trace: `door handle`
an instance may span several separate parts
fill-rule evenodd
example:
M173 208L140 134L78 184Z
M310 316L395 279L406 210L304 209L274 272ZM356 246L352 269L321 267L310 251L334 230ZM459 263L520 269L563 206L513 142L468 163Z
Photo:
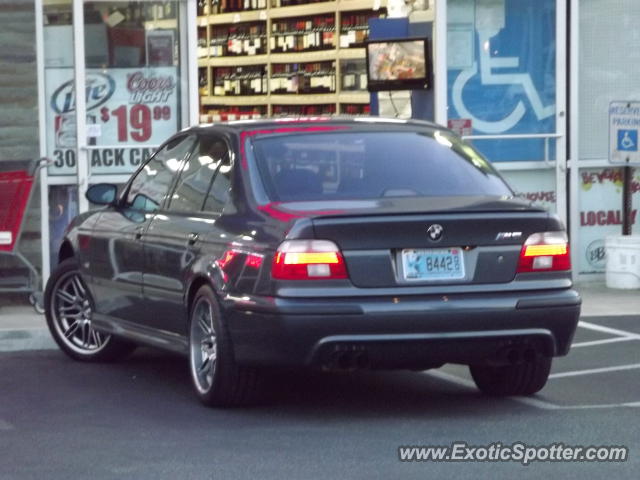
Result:
M136 229L134 237L135 237L135 240L141 240L143 236L144 229L143 228L139 228L137 229Z
M188 245L192 246L198 241L199 237L200 236L196 233L191 233L188 235L188 239L187 241Z

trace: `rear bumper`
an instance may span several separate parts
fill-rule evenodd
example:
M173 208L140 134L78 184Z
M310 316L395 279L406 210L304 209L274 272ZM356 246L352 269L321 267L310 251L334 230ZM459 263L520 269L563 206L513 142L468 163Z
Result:
M438 296L420 296L338 299L305 299L259 298L227 299L224 303L237 362L244 365L269 366L293 366L397 368L426 368L447 363L512 363L535 355L558 356L567 354L578 322L581 300L576 291L566 289L542 292L503 293Z

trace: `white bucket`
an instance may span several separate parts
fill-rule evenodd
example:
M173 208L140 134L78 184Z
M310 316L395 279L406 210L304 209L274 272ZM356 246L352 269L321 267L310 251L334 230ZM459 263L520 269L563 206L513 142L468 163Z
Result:
M606 286L609 288L622 289L640 289L640 236L608 236L605 241L606 257Z

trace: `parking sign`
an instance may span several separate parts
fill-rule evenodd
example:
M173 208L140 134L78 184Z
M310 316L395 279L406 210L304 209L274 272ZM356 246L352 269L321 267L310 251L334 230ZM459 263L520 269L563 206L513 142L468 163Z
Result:
M609 114L609 128L610 148L609 161L613 164L623 165L640 164L640 149L638 144L640 125L640 102L624 101L616 101L610 103Z

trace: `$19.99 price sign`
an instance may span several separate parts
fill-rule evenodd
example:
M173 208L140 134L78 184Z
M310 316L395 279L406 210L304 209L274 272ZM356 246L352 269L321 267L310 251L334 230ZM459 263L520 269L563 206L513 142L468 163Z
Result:
M86 105L90 171L97 174L131 173L162 143L178 130L179 110L177 87L178 75L176 66L139 68L86 69ZM55 161L49 170L52 175L70 175L76 173L76 107L72 68L48 69L46 89L48 99L47 120L49 126L47 143L49 156Z
M101 122L106 123L110 121L112 117L117 121L117 142L148 142L152 136L154 121L162 120L167 121L171 120L172 111L170 106L152 106L141 104L136 104L131 106L123 105L111 110L107 107L100 108L100 118Z

